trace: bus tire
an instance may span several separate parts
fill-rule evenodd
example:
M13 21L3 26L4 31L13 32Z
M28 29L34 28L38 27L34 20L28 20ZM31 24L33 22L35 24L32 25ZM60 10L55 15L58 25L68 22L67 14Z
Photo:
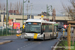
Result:
M57 39L57 36L54 38Z
M30 41L30 39L27 40Z
M58 32L56 36L57 38L58 36Z

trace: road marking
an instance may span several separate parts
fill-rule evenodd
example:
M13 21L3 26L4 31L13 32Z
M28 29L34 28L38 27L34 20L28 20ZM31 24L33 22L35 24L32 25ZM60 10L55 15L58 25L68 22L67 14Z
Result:
M27 46L27 45L26 44L26 46Z
M22 46L21 48L23 48Z
M21 49L30 45L34 43L34 42L31 43L26 45L17 49L17 50L21 50ZM42 42L37 42L40 44Z
M30 45L31 44L33 44L33 42L31 43L26 45L17 49L18 50L19 50Z
M16 50L21 50L19 48Z
M23 47L25 47L24 45Z

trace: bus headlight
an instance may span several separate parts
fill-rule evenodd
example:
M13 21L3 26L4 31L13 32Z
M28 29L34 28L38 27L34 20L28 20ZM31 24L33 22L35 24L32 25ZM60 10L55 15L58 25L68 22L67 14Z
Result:
M38 35L38 37L44 37L42 35Z
M27 34L24 35L27 36Z
M37 35L40 36L42 35Z

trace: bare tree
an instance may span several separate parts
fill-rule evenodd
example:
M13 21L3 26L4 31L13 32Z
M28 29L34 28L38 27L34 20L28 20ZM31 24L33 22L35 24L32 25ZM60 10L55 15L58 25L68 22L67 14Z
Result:
M71 24L74 20L75 22L75 0L70 0L70 2L72 6L65 7L63 4L63 6L66 11L70 16L69 18L73 20L72 22L71 20ZM74 28L74 32L72 40L73 40L72 45L74 44L75 32L75 26ZM74 22L73 24L75 24Z
M17 1L17 6L16 7L19 12L19 3Z
M3 7L4 9L5 12L5 3Z
M63 5L63 7L68 14L70 15L68 16L71 16L72 21L73 20L75 20L75 0L70 0L70 2L72 6L69 6L67 7ZM69 18L70 18L71 17L69 17Z
M20 10L20 14L22 14L23 10L23 5L21 4Z
M56 20L56 16L55 18L56 14L56 10L54 9L53 8L52 19L54 21Z
M12 3L10 3L10 11L12 8Z
M1 2L0 4L0 11L1 9Z
M9 7L11 11L12 10L17 10L21 15L22 13L23 6L21 2L20 1L15 3L10 3Z
M18 11L20 12L18 13L21 13L23 8L21 7L23 7L21 3L19 2L21 1L17 2L14 6L14 9Z
M0 3L0 8L1 12L3 9L3 5L4 4Z
M0 3L0 10L2 14L3 12L4 10L5 12L5 4L4 3Z
M14 10L17 10L17 3L14 3Z

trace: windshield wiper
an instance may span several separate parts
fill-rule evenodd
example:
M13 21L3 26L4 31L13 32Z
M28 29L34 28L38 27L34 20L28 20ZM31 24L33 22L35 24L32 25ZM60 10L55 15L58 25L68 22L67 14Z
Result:
M38 33L40 32L30 31L28 32L25 33Z
M33 31L29 31L32 33L38 33L34 31Z

